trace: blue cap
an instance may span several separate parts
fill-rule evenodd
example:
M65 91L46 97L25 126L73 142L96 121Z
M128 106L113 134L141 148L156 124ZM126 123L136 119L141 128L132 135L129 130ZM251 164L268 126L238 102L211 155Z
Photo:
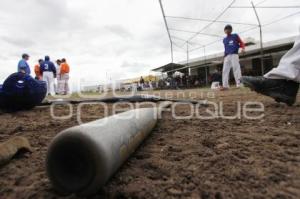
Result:
M21 55L23 56L22 57L23 59L27 57L31 57L27 54L25 53Z
M231 25L229 24L227 24L224 29L225 30L232 30L233 29Z

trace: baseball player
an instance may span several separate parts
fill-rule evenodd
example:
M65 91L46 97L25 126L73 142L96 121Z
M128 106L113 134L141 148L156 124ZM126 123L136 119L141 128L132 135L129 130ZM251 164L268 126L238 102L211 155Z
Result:
M23 54L22 57L23 58L19 61L18 66L18 72L24 73L25 74L30 75L31 71L28 63L26 62L28 61L30 56L27 54Z
M65 58L64 57L61 61L60 70L60 94L67 95L69 91L69 77L70 67Z
M60 86L61 82L60 84L61 79L60 76L61 78L60 74L60 70L61 60L57 59L56 62L56 82L54 84L54 89L56 94L59 94L60 92Z
M36 76L35 75L35 79L40 80L42 80L42 76L40 71L40 67L43 61L42 59L39 59L38 62L34 67L34 71Z
M223 40L225 51L224 56L224 60L222 76L222 86L221 90L225 90L229 89L229 85L228 80L229 82L229 76L231 68L233 69L234 79L235 77L236 86L239 87L241 86L241 80L240 82L241 76L241 70L239 61L239 57L238 52L239 54L239 49L242 48L242 53L246 52L245 51L245 45L243 41L240 38L238 34L234 34L232 33L233 29L231 25L226 25L224 29L225 34L227 35Z
M44 81L46 81L47 85L47 94L49 95L53 95L55 94L54 87L54 79L56 76L56 68L53 62L50 61L50 57L49 56L45 56L45 60L41 65L40 70L41 68L41 73Z

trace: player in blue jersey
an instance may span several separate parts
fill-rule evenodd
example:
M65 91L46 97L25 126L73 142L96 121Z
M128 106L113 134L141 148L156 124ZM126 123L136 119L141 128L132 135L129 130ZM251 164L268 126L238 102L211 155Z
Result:
M27 54L23 54L22 57L23 58L19 61L18 66L18 70L17 68L18 72L19 72L29 75L30 75L31 71L28 63L27 62L29 59L29 55Z
M49 95L53 95L55 94L54 87L54 78L56 78L56 68L53 62L50 61L50 57L49 56L45 56L45 61L43 62L42 63L40 67L40 71L42 75L44 81L46 81L47 85L47 94Z
M239 61L239 57L238 52L239 54L239 49L242 48L242 53L246 52L245 51L245 45L243 41L240 38L238 34L233 34L232 31L233 29L231 25L226 25L224 29L225 34L227 35L224 39L223 41L225 50L224 55L224 60L222 76L222 89L220 90L225 90L229 89L229 76L231 68L233 69L234 79L235 77L236 86L239 87L241 86L241 70Z

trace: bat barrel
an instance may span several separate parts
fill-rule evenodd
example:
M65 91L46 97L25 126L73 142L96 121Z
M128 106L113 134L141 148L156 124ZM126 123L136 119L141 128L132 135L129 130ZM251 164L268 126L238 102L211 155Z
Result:
M125 112L82 125L70 128L62 132L56 136L50 145L47 154L46 166L48 176L55 189L62 193L67 194L74 193L78 195L90 195L96 193L118 169L123 163L135 150L153 129L157 121L157 115L159 109L155 108L142 108Z

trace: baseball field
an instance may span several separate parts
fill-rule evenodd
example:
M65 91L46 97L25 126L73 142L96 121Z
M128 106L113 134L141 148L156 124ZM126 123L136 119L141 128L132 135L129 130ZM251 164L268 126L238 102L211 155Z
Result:
M208 100L207 106L194 107L187 104L177 104L165 112L152 132L120 169L97 194L90 198L99 198L103 197L112 198L192 198L211 199L234 198L253 198L296 199L300 197L300 97L293 107L277 103L271 99L257 94L245 88L222 92L205 89L162 91L154 91L150 93L174 99ZM25 136L33 147L33 153L19 153L7 164L0 167L0 198L76 198L75 194L65 197L61 196L53 189L45 171L45 160L48 146L55 135L67 128L78 124L78 106L74 105L70 114L70 107L60 106L55 107L51 116L50 106L38 107L32 110L13 113L0 113L0 143L14 136ZM81 106L80 120L84 122L90 121L106 116L103 107L95 104ZM113 114L112 104L108 104L108 115ZM62 119L64 115L72 115L66 119ZM128 105L119 105L125 109ZM53 113L58 117L53 119Z

